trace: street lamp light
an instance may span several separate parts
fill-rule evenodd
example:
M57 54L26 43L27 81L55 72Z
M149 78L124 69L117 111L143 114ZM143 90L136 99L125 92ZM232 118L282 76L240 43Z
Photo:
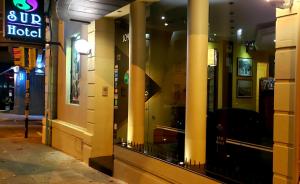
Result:
M87 40L81 39L77 40L75 42L75 48L78 53L82 55L89 55L91 52L91 47Z

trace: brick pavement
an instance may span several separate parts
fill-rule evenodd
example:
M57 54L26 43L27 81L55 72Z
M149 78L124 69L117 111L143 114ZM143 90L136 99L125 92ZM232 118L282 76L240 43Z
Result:
M26 140L22 138L2 138L0 141L0 184L124 184L124 183L99 172L89 167L85 164L59 151L55 150L50 147L40 144L40 138L30 138Z

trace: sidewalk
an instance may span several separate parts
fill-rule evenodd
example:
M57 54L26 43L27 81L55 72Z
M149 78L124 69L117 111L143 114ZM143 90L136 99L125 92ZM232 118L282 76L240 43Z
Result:
M24 115L20 115L4 113L0 113L0 138L24 137L25 128L25 119ZM42 127L42 116L30 116L29 119L29 137L41 137ZM0 184L2 184L1 181Z
M25 117L25 115L19 115L15 114L7 113L0 112L0 122L3 121L24 121ZM29 117L30 122L31 121L42 121L43 116L31 115Z
M13 139L0 139L0 184L124 184L124 182L119 181L95 170L89 167L85 164L59 151L53 149L44 145L40 144L38 139L29 139L15 138Z

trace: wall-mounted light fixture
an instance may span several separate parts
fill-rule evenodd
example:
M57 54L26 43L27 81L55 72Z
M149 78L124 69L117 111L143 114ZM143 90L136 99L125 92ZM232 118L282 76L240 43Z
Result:
M75 42L75 48L78 53L82 55L89 55L91 52L91 47L87 40L81 39L77 40Z
M256 48L255 41L247 41L245 42L246 52L252 51L256 51Z
M244 29L241 28L237 29L236 33L237 39L240 43L242 40L243 34L243 30Z
M268 2L273 6L277 8L284 9L285 9L289 8L290 9L293 5L294 0L265 0Z

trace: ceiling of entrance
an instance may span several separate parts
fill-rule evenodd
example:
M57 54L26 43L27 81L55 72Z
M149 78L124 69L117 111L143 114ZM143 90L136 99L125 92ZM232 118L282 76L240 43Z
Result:
M87 23L91 22L100 18L134 1L135 0L61 0L57 1L57 13L60 19L67 21L76 21L80 22Z
M209 20L209 29L210 37L213 39L237 40L237 29L243 29L242 40L245 41L255 41L257 46L262 47L267 49L274 48L275 30L275 21L276 17L275 7L271 6L266 0L209 0L209 9L210 13ZM161 8L155 14L150 16L157 16L157 22L152 22L155 24L161 24L162 28L164 27L160 19L160 16L166 16L166 21L168 21L168 26L171 31L174 30L179 29L186 25L186 14L187 0L160 0Z
M270 5L266 0L210 0L210 33L216 34L220 36L225 37L235 36L238 29L243 29L244 40L255 40L255 37L262 31L271 27L273 27L275 32L275 8Z

